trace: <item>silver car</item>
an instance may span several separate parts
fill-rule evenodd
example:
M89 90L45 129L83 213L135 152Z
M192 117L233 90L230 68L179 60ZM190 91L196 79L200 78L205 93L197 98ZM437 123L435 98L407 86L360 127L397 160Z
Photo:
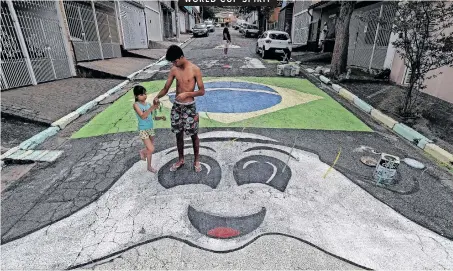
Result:
M197 24L193 27L192 32L194 37L204 36L207 37L209 36L209 33L208 28L206 24Z
M210 32L214 32L215 31L215 27L212 21L205 21L204 23L206 24L208 29Z

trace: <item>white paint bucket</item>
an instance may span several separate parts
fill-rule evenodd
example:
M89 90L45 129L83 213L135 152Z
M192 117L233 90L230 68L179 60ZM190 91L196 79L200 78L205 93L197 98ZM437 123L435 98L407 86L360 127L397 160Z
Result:
M378 185L379 184L394 184L395 182L395 178L397 173L397 169L400 163L400 161L399 157L384 153L382 153L379 161L376 167L376 169L374 173L374 178Z
M277 65L277 74L281 76L282 74L283 76L283 72L285 65Z

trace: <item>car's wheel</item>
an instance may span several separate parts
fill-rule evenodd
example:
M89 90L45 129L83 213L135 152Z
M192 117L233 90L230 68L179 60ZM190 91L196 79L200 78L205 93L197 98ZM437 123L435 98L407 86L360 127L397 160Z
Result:
M206 36L207 37L209 37L209 33L207 31Z
M255 51L257 55L258 54L261 53L259 51L259 47L257 42L256 47Z
M264 45L261 52L261 55L262 59L268 58L269 54L270 53L266 50L265 49Z

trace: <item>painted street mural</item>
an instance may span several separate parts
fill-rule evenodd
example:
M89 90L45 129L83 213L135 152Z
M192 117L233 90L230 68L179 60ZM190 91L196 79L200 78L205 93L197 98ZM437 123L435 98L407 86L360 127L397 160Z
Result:
M453 242L424 228L404 217L360 188L349 179L333 168L325 179L322 174L331 166L320 160L316 154L286 145L269 138L253 134L217 131L199 135L203 140L200 150L202 165L201 178L188 165L192 164L191 147L187 145L186 166L175 172L167 170L176 160L178 155L174 147L156 153L153 157L159 169L158 175L146 172L144 161L137 162L104 194L95 202L66 218L31 234L2 246L2 269L63 269L82 266L164 238L172 238L203 250L228 253L241 249L268 235L283 235L308 244L358 266L375 269L428 269L453 268Z
M329 96L308 81L294 78L207 78L205 81L206 95L201 97L197 97L197 110L201 116L200 127L244 127L277 128L311 129L349 131L372 131L365 124ZM132 109L133 95L129 92L93 119L73 135L73 139L122 132L136 131L136 118ZM141 83L148 89L148 99L152 99L155 95L164 85L164 80ZM174 87L166 97L162 98L163 104L162 110L157 113L168 117L174 95ZM170 121L155 121L156 128L170 128Z

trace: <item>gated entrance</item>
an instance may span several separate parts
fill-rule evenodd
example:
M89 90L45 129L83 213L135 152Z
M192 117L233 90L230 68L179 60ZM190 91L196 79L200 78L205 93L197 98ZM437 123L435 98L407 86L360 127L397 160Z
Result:
M71 77L72 73L71 65L68 56L63 39L57 8L57 2L53 1L1 1L1 27L2 31L1 46L1 67L0 71L1 85L2 89L12 88L22 86Z
M383 2L368 6L355 10L351 18L350 27L350 32L348 52L348 65L363 67L370 69L383 69L389 43L392 27L391 21L396 12L395 6Z
M92 1L70 1L64 0L64 6L76 59L78 61L83 61L107 58L120 57L121 53L119 39L114 3L106 1L93 3Z
M144 9L138 7L133 4L124 1L120 1L119 5L123 37L123 43L124 49L135 49L148 48L147 36L146 29L146 25Z

